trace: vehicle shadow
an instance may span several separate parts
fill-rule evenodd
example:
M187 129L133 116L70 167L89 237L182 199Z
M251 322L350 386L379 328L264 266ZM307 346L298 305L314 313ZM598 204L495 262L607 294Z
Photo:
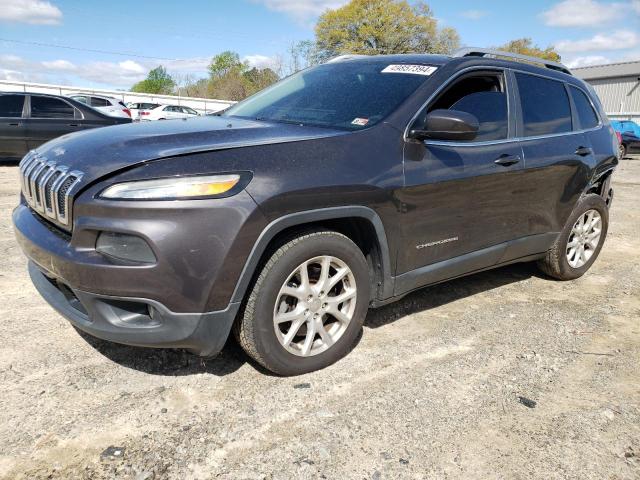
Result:
M375 329L393 322L408 315L433 309L445 305L454 301L525 280L534 276L547 278L537 268L534 262L528 262L509 265L448 281L412 292L397 302L375 309L370 310L365 321L365 327Z
M207 373L217 376L225 376L238 370L244 364L249 360L236 342L230 339L218 356L211 358L204 358L194 355L183 349L159 349L130 346L106 341L93 337L80 330L76 329L80 337L101 354L110 360L122 366L153 375L164 376L180 376Z
M216 357L208 359L200 358L182 349L153 349L123 345L101 340L77 330L80 336L102 355L119 365L153 375L166 376L178 376L207 373L218 376L223 376L233 373L247 362L264 375L274 375L247 357L237 343L230 337L221 353ZM392 304L376 309L370 310L365 321L365 327L373 329L389 324L403 317L419 312L424 312L473 295L525 280L534 276L543 276L531 262L511 265L450 281L416 291ZM357 346L363 336L361 332L353 348Z
M0 157L0 167L5 166L13 166L17 167L20 163L20 159L14 158L10 158Z

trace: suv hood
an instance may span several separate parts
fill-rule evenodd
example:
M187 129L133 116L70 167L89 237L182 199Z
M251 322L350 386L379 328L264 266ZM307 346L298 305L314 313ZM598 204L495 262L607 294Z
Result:
M339 130L271 122L257 121L228 117L207 116L193 119L157 121L98 128L62 136L47 143L37 149L38 154L56 163L84 173L83 181L85 185L105 175L129 166L148 161L179 155L248 146L298 141L340 135L348 132Z

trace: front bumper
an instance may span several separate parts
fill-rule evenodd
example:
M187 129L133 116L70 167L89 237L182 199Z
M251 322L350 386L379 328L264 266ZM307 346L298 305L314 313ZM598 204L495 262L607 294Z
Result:
M29 259L29 273L39 293L59 312L78 328L98 338L124 344L152 347L185 348L200 356L212 356L219 352L227 339L240 304L222 300L223 307L206 308L210 292L233 287L216 281L212 291L212 279L220 265L220 257L208 254L206 262L195 254L190 256L194 258L195 265L185 262L178 240L164 234L161 224L145 230L154 234L158 232L165 243L171 241L174 249L158 249L153 235L149 236L157 251L166 253L156 265L140 267L114 264L91 248L81 240L95 230L94 221L88 230L78 226L72 238L41 219L23 203L15 209L13 216L15 234L20 247ZM187 272L172 267L171 261L179 262ZM182 242L182 248L189 251L188 238ZM196 270L199 264L204 266L202 271ZM182 211L183 218L189 216ZM211 213L208 218L217 216Z
M222 349L227 339L239 307L238 303L230 303L226 310L199 314L195 313L174 313L154 300L126 297L117 297L94 294L71 288L60 279L54 277L48 272L42 271L34 262L29 261L29 274L34 285L43 298L56 310L79 329L95 337L123 344L150 347L185 348L196 354L203 356L213 356Z

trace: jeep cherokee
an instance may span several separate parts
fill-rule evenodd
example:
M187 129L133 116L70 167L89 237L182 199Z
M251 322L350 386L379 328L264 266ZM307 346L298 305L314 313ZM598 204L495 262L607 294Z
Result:
M550 276L563 281L581 276L592 266L605 240L611 199L610 176L617 163L616 137L593 90L560 64L475 48L450 57L433 55L345 56L291 76L214 117L109 127L58 138L27 154L20 164L22 196L12 216L18 241L29 260L29 273L40 294L76 327L96 337L129 345L185 348L203 357L219 353L231 331L249 356L276 374L295 375L324 367L343 357L355 344L369 307L382 306L422 287L508 263L534 261Z

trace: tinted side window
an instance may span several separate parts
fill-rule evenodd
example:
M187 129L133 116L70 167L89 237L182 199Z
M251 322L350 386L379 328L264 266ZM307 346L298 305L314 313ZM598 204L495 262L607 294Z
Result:
M87 105L89 105L89 101L87 97L83 96L74 96L70 98L72 98L75 100Z
M22 117L23 106L25 97L22 95L0 95L0 117L4 117L17 118Z
M575 128L586 129L597 127L599 121L598 117L585 93L576 87L571 86L570 89L571 95L575 106L578 119L580 125Z
M31 96L31 116L34 118L74 118L74 110L72 106L65 102L56 98L35 96Z
M515 73L521 102L524 127L524 136L534 136L567 132L572 130L571 111L568 97L563 83L545 78L519 73Z
M106 107L110 106L110 102L106 100L101 98L95 97L91 97L91 106L94 107Z
M438 109L446 109L467 112L478 118L479 126L478 134L473 141L486 141L506 139L508 132L508 108L504 77L501 73L489 74L479 74L475 73L462 78L456 81L443 92L429 108L428 112Z

